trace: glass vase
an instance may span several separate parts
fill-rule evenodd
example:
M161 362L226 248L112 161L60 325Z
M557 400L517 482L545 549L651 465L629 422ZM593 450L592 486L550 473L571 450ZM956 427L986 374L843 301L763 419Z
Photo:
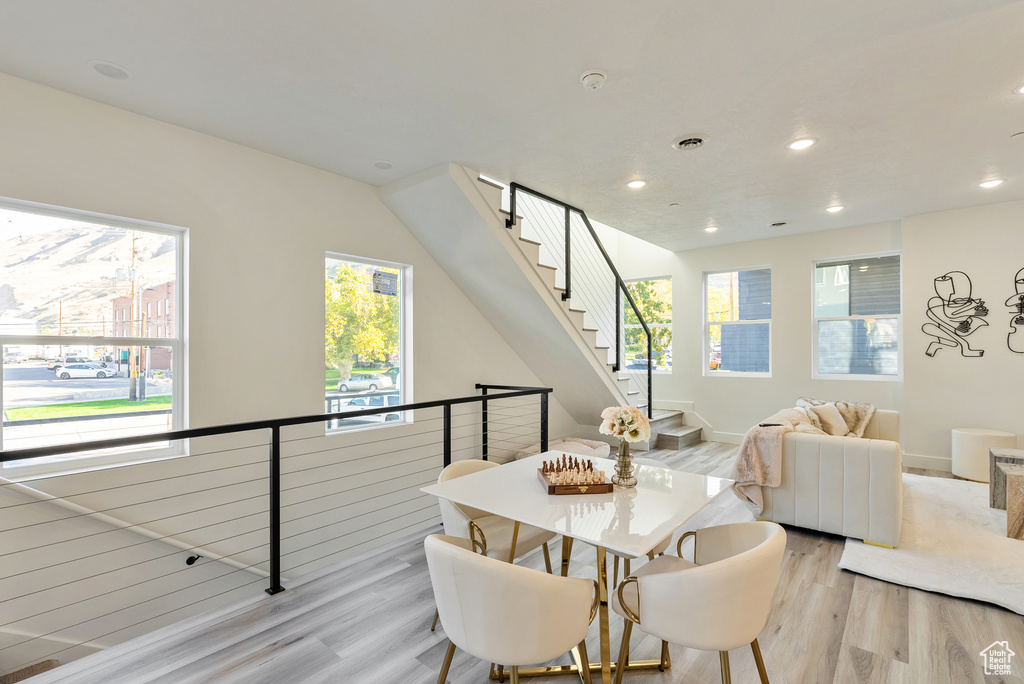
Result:
M611 480L614 486L625 488L633 488L637 485L637 480L633 475L633 465L628 442L620 441L618 456L615 468L615 475L612 476Z

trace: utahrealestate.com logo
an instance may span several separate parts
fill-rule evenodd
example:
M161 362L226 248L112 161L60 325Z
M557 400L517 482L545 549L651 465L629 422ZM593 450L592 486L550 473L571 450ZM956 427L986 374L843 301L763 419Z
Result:
M1002 675L1006 676L1010 675L1011 661L1015 653L1009 649L1008 641L996 641L985 649L980 654L984 663L984 675Z

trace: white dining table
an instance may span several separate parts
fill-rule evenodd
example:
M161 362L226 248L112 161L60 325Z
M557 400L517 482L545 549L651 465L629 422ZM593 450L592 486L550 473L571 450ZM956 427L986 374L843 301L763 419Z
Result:
M625 557L642 557L708 504L733 486L732 480L645 465L635 466L634 474L638 482L635 488L615 488L611 493L597 494L550 495L536 473L544 462L562 458L563 451L550 451L527 458L425 487L421 491L464 505L563 535L563 575L567 569L567 553L574 539L594 545L597 555L601 663L580 663L579 651L573 650L576 666L520 669L520 676L579 673L584 665L594 672L600 671L602 684L609 684L615 664L611 662L609 636L607 551ZM591 458L595 470L604 471L608 482L614 473L615 459ZM630 662L628 670L659 667L661 660Z

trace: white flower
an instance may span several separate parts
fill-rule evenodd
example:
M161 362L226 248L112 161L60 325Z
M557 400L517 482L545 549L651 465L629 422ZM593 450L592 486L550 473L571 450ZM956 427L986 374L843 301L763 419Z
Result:
M599 429L601 433L618 437L622 441L630 442L647 441L650 437L650 424L646 416L638 408L631 406L608 407L600 414L603 421Z

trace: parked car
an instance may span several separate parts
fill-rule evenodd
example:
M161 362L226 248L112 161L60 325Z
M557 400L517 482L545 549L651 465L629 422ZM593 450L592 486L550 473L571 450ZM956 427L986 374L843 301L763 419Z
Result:
M370 395L355 397L341 403L341 410L345 410L349 408L375 408L387 406L397 406L401 404L401 396L396 392L392 394L386 394ZM364 422L390 422L400 420L402 414L398 413L388 413L386 414L373 414L357 419Z
M397 387L398 385L398 377L400 373L400 368L395 367L388 370L383 374L388 377L392 380L394 386Z
M709 370L719 370L721 367L721 349L719 345L716 345L711 348L709 355Z
M337 386L337 391L344 392L366 390L375 391L382 388L387 388L395 386L392 379L386 375L374 373L363 373L352 376L350 379L340 381Z
M24 354L17 352L12 352L3 355L3 363L7 364L10 363L21 363L26 360Z
M58 357L55 359L47 362L47 368L50 370L54 370L72 364L81 364L92 363L91 360L85 357L68 355L69 356Z
M102 367L96 364L88 363L71 363L65 366L59 367L55 370L56 375L61 379L82 378L107 378L117 376L117 372L112 369Z

